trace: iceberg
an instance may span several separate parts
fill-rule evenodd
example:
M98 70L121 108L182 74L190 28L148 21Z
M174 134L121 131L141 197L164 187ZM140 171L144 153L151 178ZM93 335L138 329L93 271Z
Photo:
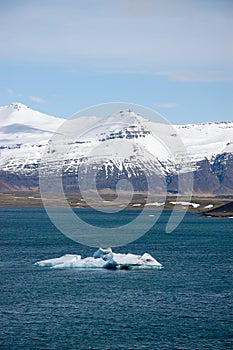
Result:
M90 257L82 258L81 255L77 255L67 254L58 258L49 259L36 262L35 264L36 266L53 268L90 268L88 269L97 268L103 268L113 270L119 270L152 269L161 269L163 266L154 258L150 254L146 253L142 255L137 255L129 253L125 254L117 253L112 252L112 248L100 248Z

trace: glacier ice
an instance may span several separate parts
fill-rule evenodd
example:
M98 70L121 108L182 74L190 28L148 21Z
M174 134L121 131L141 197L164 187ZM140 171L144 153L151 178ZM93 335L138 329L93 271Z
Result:
M63 268L103 268L116 270L117 269L125 270L140 269L161 269L163 266L154 258L150 254L146 253L142 255L137 255L129 253L125 254L117 253L112 252L112 248L99 248L93 255L92 257L87 257L82 259L80 255L67 254L58 258L49 259L36 262L35 265L40 267Z

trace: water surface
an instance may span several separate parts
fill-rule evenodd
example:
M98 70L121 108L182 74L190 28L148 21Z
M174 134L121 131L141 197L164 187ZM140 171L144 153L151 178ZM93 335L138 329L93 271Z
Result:
M69 253L89 256L93 254L94 249L77 244L63 235L52 225L43 209L2 209L0 211L1 263L1 294L0 299L2 315L0 320L1 326L0 345L2 349L54 349L101 350L120 349L125 350L136 349L181 350L211 349L220 350L233 348L232 319L232 271L233 219L204 218L192 213L188 213L180 226L171 234L165 234L165 224L170 213L164 212L158 224L148 233L136 242L123 247L115 248L115 251L139 254L148 252L164 265L164 269L157 271L110 271L104 270L64 269L60 270L35 267L34 262L39 260L56 257ZM145 221L151 212L145 213ZM119 222L126 219L119 217Z

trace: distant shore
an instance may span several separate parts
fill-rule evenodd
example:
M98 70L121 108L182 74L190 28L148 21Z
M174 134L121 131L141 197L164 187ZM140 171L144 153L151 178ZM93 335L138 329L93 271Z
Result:
M226 203L220 206L214 208L210 210L204 212L203 215L207 216L216 217L233 217L233 201Z
M103 201L100 207L115 207L131 209L141 209L145 207L149 210L159 210L163 209L168 210L174 210L182 211L187 210L191 212L195 212L202 213L207 216L220 216L222 217L233 216L233 198L206 197L194 196L191 199L181 195L177 200L176 196L168 196L167 195L165 205L162 197L155 197L146 202L146 198L142 195L134 196L130 203L123 200L115 205L114 201L117 197L106 195L102 195ZM0 193L0 207L11 208L40 208L44 207L40 194L28 192L17 192L13 193ZM96 204L94 200L90 197L89 205L80 195L74 194L70 194L66 196L68 205L74 208L86 208L92 206L90 203ZM47 205L53 207L62 207L63 201L55 195L48 195L45 199Z

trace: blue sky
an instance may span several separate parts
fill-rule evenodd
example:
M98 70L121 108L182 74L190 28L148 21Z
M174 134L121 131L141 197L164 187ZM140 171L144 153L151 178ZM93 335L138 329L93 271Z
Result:
M15 101L22 102L33 108L52 115L68 117L81 109L100 103L121 101L139 104L156 110L172 123L198 123L210 121L233 120L233 2L229 0L65 0L0 0L0 105L5 105Z

